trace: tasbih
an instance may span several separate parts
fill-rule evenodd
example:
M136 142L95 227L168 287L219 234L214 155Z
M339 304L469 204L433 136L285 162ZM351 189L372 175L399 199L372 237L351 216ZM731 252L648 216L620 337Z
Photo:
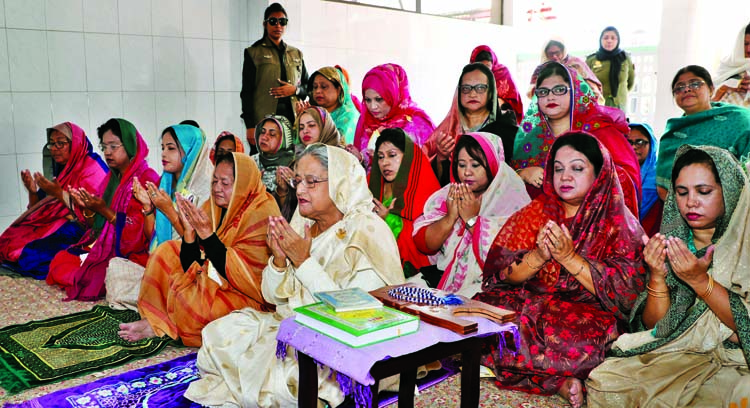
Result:
M464 303L461 298L453 294L442 297L438 296L431 290L425 288L410 286L401 286L389 290L388 295L396 299L412 303L430 305L436 306L441 305L459 305Z

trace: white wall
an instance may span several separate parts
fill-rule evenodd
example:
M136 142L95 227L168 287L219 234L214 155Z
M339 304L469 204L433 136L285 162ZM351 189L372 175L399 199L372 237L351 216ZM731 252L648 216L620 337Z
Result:
M223 129L244 134L244 127L239 117L242 56L243 48L263 32L259 24L250 26L248 21L261 21L265 2L236 0L0 0L0 147L0 229L4 229L26 207L26 194L17 173L22 169L41 170L41 148L45 141L45 128L63 121L73 121L85 130L94 144L98 144L95 128L112 116L130 119L149 142L151 165L160 172L158 136L164 127L188 118L197 119L211 140Z
M41 169L41 148L45 141L45 127L69 120L81 126L96 145L96 127L112 116L131 120L148 141L151 149L150 162L160 172L158 136L163 128L187 118L196 119L210 139L224 129L244 135L239 97L243 49L262 36L262 11L272 1L262 0L0 0L0 153L0 231L6 228L26 207L26 194L18 175L20 169ZM439 124L448 110L459 71L468 60L471 49L478 44L489 44L512 70L516 55L509 28L375 8L314 0L282 0L290 19L285 40L303 50L310 73L323 66L339 64L349 70L355 94L360 95L363 75L374 65L393 61L404 66L409 74L413 99Z

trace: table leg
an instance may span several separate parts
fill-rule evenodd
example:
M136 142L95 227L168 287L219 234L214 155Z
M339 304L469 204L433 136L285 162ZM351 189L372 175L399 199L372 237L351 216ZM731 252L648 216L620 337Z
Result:
M317 365L311 357L304 353L298 351L299 378L298 401L298 408L317 408L318 390L318 380Z
M414 408L414 393L416 382L417 367L404 368L400 373L399 385L398 402L398 408Z
M462 356L461 387L461 407L466 408L472 407L477 407L479 402L479 390L480 386L479 369L479 365L482 341L479 338L474 341L471 341L467 348L463 351Z

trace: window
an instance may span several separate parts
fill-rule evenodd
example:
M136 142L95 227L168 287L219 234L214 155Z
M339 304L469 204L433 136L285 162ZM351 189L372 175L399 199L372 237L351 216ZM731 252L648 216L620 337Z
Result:
M400 10L472 21L483 22L490 22L493 11L493 7L497 7L496 15L500 15L500 9L502 5L502 1L492 0L463 0L459 1L453 0L328 0L338 2L349 3Z

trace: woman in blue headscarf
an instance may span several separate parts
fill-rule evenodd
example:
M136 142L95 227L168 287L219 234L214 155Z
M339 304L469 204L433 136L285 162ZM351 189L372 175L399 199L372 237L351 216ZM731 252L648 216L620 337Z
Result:
M163 130L161 143L163 172L158 186L150 182L146 182L146 188L134 187L134 194L143 205L147 223L155 222L154 235L151 245L151 250L155 249L159 244L183 235L183 230L178 213L174 206L176 192L193 201L197 205L208 198L213 168L210 159L210 154L205 142L205 137L198 127L187 125L173 125Z
M651 236L659 231L661 220L661 215L663 208L663 201L659 198L656 186L656 171L658 142L650 125L643 123L631 123L628 139L636 154L640 165L642 195L639 205L639 217L642 225L647 234Z

